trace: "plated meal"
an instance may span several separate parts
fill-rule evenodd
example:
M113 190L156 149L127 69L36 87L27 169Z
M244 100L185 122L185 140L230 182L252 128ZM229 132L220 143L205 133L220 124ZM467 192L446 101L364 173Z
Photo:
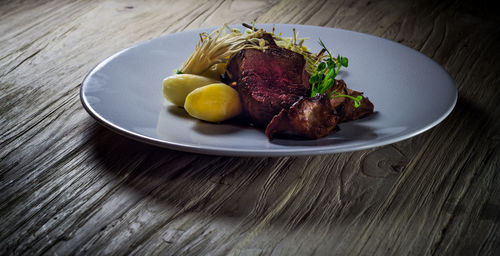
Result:
M340 55L334 56L320 39L321 51L312 54L304 44L305 38L297 38L297 32L293 28L293 37L283 37L275 32L274 26L271 32L259 29L252 25L243 24L247 29L243 32L225 25L211 33L202 33L194 51L179 69L172 75L163 80L163 95L170 102L185 109L190 116L205 121L217 123L237 119L255 127L264 128L267 138L279 137L317 139L328 135L336 128L338 123L359 119L373 112L374 106L363 93L349 89L344 81L335 79L342 68L348 68L348 58Z
M80 93L82 105L92 117L110 130L138 141L175 150L216 155L243 156L290 156L328 154L372 148L400 141L417 135L437 125L452 111L457 99L457 90L454 82L443 67L428 57L404 45L368 34L333 28L295 24L257 24L245 27L235 23L223 29L213 27L168 34L124 49L105 59L92 69L83 80ZM197 52L196 47L219 49L214 38L225 38L237 29L241 37L250 37L241 49L235 41L238 37L224 42L232 42L231 50L214 64L187 61ZM166 100L162 93L163 82L177 88L167 93L179 93ZM184 64L195 68L205 66L204 70L183 72ZM333 86L321 93L322 84L332 85L327 76L333 80ZM206 99L234 99L214 103ZM368 98L377 110L372 113ZM328 75L335 64L334 76ZM314 90L324 95L316 97ZM313 58L322 54L321 61ZM218 56L223 53L209 52ZM177 69L181 74L174 74Z

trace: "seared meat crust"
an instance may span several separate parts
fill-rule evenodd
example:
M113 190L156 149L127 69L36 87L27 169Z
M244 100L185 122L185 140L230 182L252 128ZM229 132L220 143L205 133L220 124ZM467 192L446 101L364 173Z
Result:
M334 107L330 103L329 98L325 95L320 95L313 98L301 98L288 109L283 109L279 114L274 117L267 127L265 131L266 136L270 139L277 134L289 134L311 139L314 139L326 136L335 128L339 119Z

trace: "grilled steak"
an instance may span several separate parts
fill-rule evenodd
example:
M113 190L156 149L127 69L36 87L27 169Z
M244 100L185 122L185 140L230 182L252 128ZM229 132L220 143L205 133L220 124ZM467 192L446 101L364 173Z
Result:
M328 96L323 94L312 98L302 98L291 106L289 109L283 109L279 114L274 117L267 127L265 131L266 136L270 139L274 136L278 134L296 135L302 137L310 139L314 139L326 136L335 128L339 119L334 108L330 103Z
M310 92L309 76L305 69L305 60L303 56L292 51L276 46L270 37L264 39L269 42L268 47L265 51L254 49L246 49L233 56L228 63L226 75L230 82L236 82L236 88L239 92L245 113L253 124L260 127L265 127L271 120L276 115L283 109L287 109L301 97L307 96Z

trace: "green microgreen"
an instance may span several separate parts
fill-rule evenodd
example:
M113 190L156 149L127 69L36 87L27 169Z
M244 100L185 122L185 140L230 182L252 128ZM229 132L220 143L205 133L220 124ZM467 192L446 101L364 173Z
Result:
M359 95L355 97L350 95L342 94L336 94L332 96L330 94L330 98L332 98L343 97L352 99L354 101L354 105L356 108L360 106L361 102L361 101L363 98L363 96Z
M327 92L330 88L334 86L335 82L335 78L338 74L342 66L348 68L348 58L338 55L335 59L320 38L319 43L328 55L320 59L318 65L317 63L316 69L309 79L311 86L311 97L314 97L318 94L323 94ZM361 95L354 97L349 95L341 94L335 91L334 91L329 95L335 95L332 97L343 97L350 98L354 100L355 107L359 107L362 97Z

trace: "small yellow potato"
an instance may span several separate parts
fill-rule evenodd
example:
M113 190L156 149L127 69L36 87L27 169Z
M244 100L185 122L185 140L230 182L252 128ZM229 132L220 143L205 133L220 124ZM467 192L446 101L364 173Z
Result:
M186 97L189 93L197 88L204 86L209 84L218 83L219 81L206 77L198 75L188 74L176 74L163 79L163 94L165 98L174 104L178 106L183 107L185 102Z
M196 89L189 93L186 99L184 107L187 112L193 117L206 121L213 122L220 122L236 116L241 113L242 109L239 96L237 91L226 84L221 83L217 83L204 86Z
M220 81L220 76L225 73L226 69L226 63L217 63L219 64L215 64L211 67L202 73L201 75L207 77L212 78L216 80Z

